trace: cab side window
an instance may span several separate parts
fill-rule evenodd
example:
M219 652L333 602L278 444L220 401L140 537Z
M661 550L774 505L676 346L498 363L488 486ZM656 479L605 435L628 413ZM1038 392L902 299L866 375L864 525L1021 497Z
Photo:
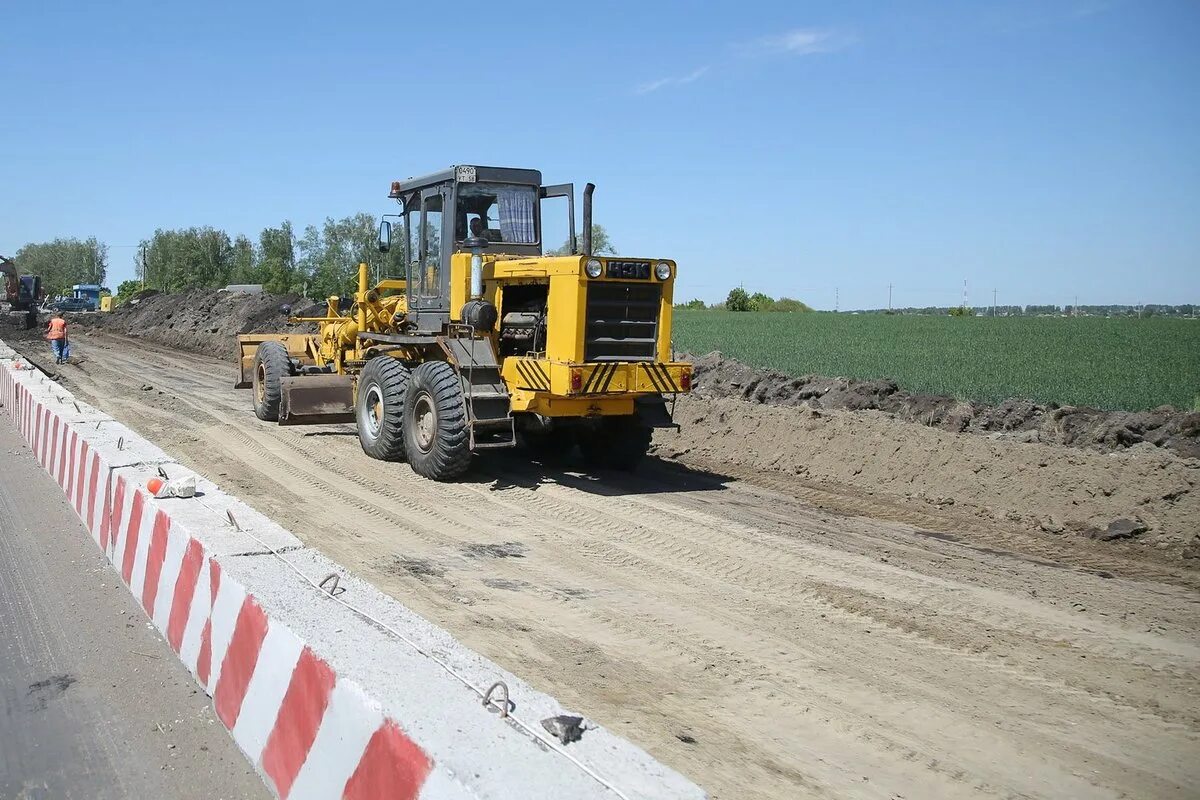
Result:
M423 218L422 222L423 242L423 257L421 261L421 276L418 285L418 294L423 297L434 298L439 296L442 247L441 236L442 226L443 198L439 195L428 195L423 198Z

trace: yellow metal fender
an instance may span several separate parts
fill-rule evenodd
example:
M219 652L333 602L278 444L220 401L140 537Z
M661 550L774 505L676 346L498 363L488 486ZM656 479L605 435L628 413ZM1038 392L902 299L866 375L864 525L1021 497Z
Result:
M306 364L313 364L309 354L309 341L312 337L308 334L267 334L244 334L238 336L239 354L239 376L234 388L251 388L253 381L253 360L259 344L270 341L280 342L287 348L289 356Z

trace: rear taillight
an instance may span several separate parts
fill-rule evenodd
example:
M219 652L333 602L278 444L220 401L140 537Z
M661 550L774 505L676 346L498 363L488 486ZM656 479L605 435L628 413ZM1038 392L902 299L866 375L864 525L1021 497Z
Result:
M680 378L680 388L685 391L690 391L692 378L691 373L687 372L682 372Z
M579 392L582 388L582 375L581 371L573 369L570 373L570 390L573 392Z

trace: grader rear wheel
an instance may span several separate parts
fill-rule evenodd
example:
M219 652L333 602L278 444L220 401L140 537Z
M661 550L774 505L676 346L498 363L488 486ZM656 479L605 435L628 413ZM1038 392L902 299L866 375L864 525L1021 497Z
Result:
M256 349L253 364L253 384L254 410L257 417L265 421L278 421L282 392L281 379L292 374L292 365L286 348L280 342L263 342Z
M450 480L459 476L469 467L471 455L462 389L458 374L449 363L433 361L422 364L412 374L405 400L403 417L404 441L408 461L417 474L436 480Z
M399 461L405 458L405 443L403 427L405 399L411 376L410 370L398 360L389 356L380 356L368 361L359 377L355 405L357 430L362 448L367 455L380 460Z

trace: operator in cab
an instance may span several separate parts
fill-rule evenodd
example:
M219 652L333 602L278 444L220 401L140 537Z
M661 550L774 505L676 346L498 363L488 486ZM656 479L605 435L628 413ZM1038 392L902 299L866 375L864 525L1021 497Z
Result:
M491 242L500 241L495 232L487 229L486 224L482 216L477 216L471 220L469 225L472 237L483 238Z
M69 353L68 348L67 323L61 311L56 311L50 321L46 335L52 346L55 357L55 364L65 364Z

